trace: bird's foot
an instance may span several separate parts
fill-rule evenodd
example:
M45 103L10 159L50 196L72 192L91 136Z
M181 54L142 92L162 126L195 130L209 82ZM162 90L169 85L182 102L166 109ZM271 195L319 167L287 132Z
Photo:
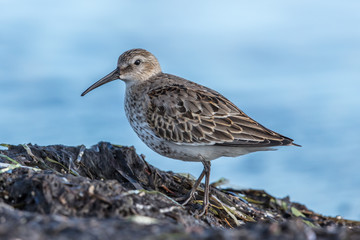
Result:
M187 205L190 201L191 200L192 200L195 195L195 193L189 192L189 193L185 195L180 197L174 198L175 201L180 202L185 201L180 205L184 206Z
M185 195L174 199L176 201L180 202L184 201L184 202L180 204L184 207L195 197L196 193L190 193ZM201 217L207 214L210 204L205 198L203 202L203 206L201 211L200 214L194 213L199 217Z
M202 216L207 214L210 203L209 202L207 203L204 202L204 203L201 213L197 216L201 217L202 217Z

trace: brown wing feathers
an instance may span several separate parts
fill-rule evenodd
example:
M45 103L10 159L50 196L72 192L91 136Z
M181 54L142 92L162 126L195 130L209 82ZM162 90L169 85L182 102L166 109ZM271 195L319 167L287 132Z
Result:
M156 135L165 139L179 144L184 143L189 143L209 145L250 146L265 146L288 145L292 143L292 139L287 138L264 127L250 118L224 97L217 93L213 93L208 91L195 91L184 86L180 85L171 85L173 86L162 87L151 91L148 95L150 100L147 112L148 125L152 128Z

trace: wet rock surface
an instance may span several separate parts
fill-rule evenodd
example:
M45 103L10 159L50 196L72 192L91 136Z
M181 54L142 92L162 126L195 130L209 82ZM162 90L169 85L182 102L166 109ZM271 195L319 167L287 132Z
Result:
M194 200L184 207L173 199L183 196L190 190L194 180L185 176L160 170L147 163L142 156L138 156L133 148L118 146L105 142L101 142L88 150L83 146L71 147L59 145L46 146L28 145L4 145L8 150L0 150L0 239L75 239L135 239L139 238L154 239L228 239L238 238L245 239L360 239L360 223L340 218L324 217L308 209L303 205L291 202L288 198L278 199L263 191L211 188L211 206L207 215L202 217L197 217L196 213L201 212L203 188L198 189L199 193Z

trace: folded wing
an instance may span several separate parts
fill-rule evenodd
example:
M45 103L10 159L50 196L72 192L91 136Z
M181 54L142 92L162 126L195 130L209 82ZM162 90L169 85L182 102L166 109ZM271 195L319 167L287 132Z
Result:
M213 145L220 145L244 147L264 147L284 145L294 145L293 140L268 129L258 123L249 117L228 100L220 94L210 89L202 90L196 89L174 84L174 85L158 88L153 90L148 93L149 101L147 112L147 121L150 127L157 136L178 144Z

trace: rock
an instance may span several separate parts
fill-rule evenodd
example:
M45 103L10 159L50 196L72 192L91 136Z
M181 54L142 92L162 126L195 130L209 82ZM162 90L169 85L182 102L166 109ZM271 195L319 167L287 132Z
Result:
M148 164L143 157L138 156L133 148L117 146L105 142L101 142L87 150L84 146L70 147L59 145L44 146L30 145L4 145L9 149L0 151L1 172L0 177L0 239L74 239L135 239L139 238L154 239L164 238L169 239L231 239L235 238L248 239L360 239L360 222L322 216L308 209L303 205L291 202L288 198L279 199L259 190L244 190L211 188L211 207L207 215L200 218L195 214L201 210L203 189L199 193L194 201L184 207L172 199L185 195L191 188L193 180L178 174L162 171Z

